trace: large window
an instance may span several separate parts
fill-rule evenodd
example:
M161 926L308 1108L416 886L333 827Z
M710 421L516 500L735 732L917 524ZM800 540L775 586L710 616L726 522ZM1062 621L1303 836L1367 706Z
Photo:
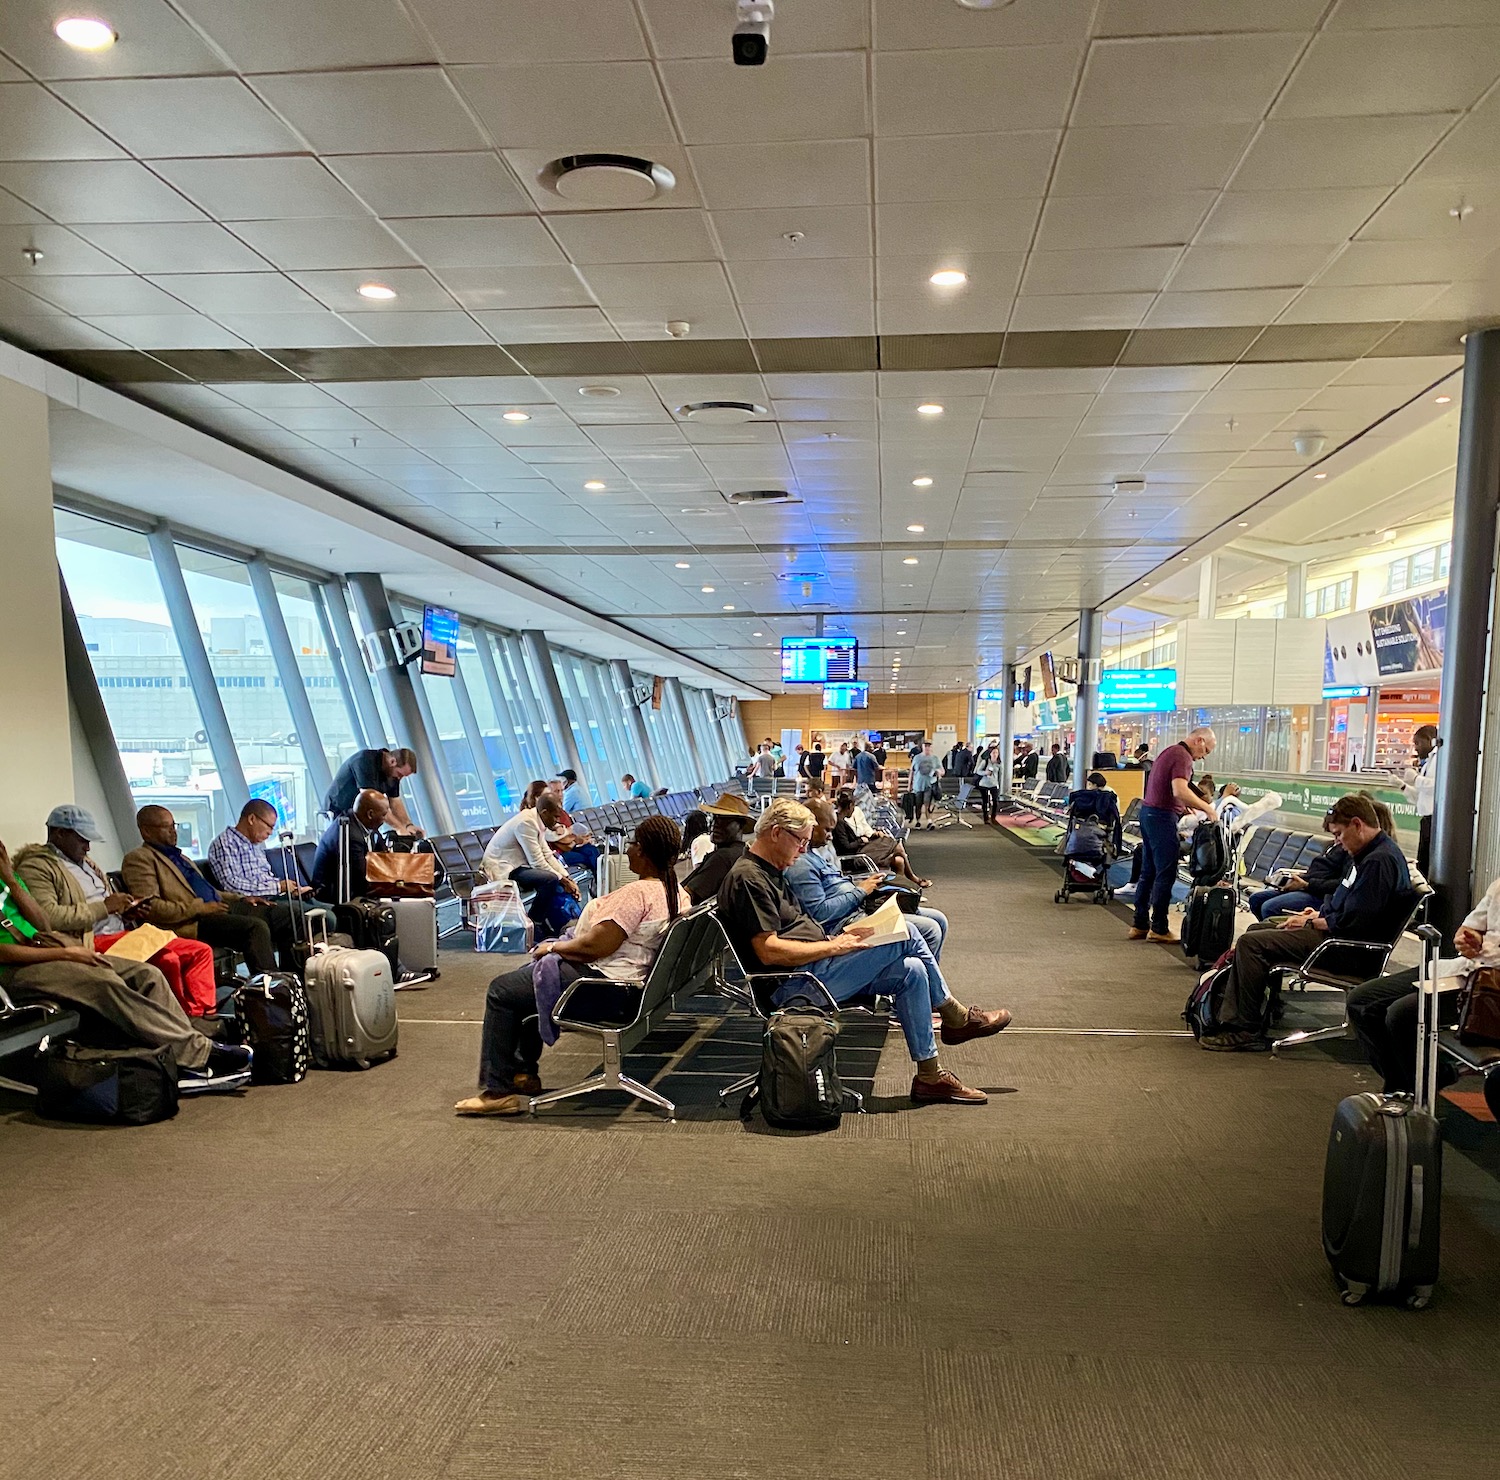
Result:
M515 809L527 780L518 770L513 758L516 745L516 735L506 736L493 700L477 644L489 641L488 635L481 630L478 634L468 625L461 625L458 652L458 665L466 686L480 731L480 738L495 779L496 793L501 810L507 814Z
M451 801L456 808L458 826L463 829L484 827L494 819L485 786L480 777L455 695L455 679L422 674L415 660L408 668L426 702L454 791ZM406 609L400 616L421 626L422 610ZM434 784L442 785L442 778L435 778Z
M344 759L362 747L352 725L349 706L342 692L342 682L332 655L328 651L311 585L305 581L273 573L273 583L294 656L313 715L330 774L336 774Z
M204 846L229 819L230 805L219 780L195 696L190 686L145 535L61 510L56 511L57 555L133 795L142 806L152 802L172 808L184 846Z
M1447 580L1451 553L1451 543L1444 542L1438 545L1417 551L1391 563L1388 569L1387 590L1390 595Z
M1339 580L1306 593L1304 603L1304 615L1309 618L1330 615L1349 609L1352 605L1353 577L1345 577Z

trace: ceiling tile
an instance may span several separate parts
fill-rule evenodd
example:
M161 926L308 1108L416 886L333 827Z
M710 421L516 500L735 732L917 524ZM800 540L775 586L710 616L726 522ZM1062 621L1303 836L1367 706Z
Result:
M1471 106L1500 73L1500 27L1446 27L1425 21L1423 25L1404 30L1326 31L1316 37L1276 106L1277 118L1461 112Z
M1500 253L1489 250L1495 244L1477 235L1456 232L1457 239L1450 242L1357 240L1346 245L1336 259L1318 276L1318 286L1392 285L1420 281L1426 276L1443 281L1480 281L1500 277Z
M144 273L181 272L251 272L265 269L267 262L224 228L210 222L181 222L177 223L139 223L82 226L78 233L119 260L134 271Z
M156 170L220 221L276 220L366 215L365 210L319 162L309 157L279 157L275 158L183 159L158 162Z
M245 314L225 313L216 316L220 323L252 345L269 349L320 348L367 346L370 341L331 312L310 313Z
M1182 258L1170 282L1171 291L1243 289L1300 286L1311 280L1330 255L1327 246L1218 246L1202 245L1190 247Z
M1059 128L1063 124L1082 48L1077 45L878 52L875 59L875 129L880 136L935 135Z
M315 312L317 302L287 278L275 272L251 272L247 273L204 273L163 275L152 279L157 286L200 311L216 317L224 313L252 313Z
M1379 207L1385 195L1380 188L1362 189L1287 190L1225 193L1204 224L1200 239L1205 244L1247 245L1335 244L1348 240Z
M419 36L398 0L321 0L313 7L300 0L261 0L249 7L237 0L180 0L179 8L219 45L242 72L273 72L406 65L434 60L427 44Z
M977 292L977 284L972 285L967 296L954 297L934 291L882 294L875 306L877 331L884 335L1000 334L1008 327L1014 295L1013 286L1002 291Z
M1296 288L1202 291L1172 291L1162 294L1143 321L1143 328L1246 325L1258 326L1271 322L1295 295Z
M645 41L631 7L618 5L615 0L570 0L565 6L537 4L532 0L417 0L412 6L444 61L461 63L616 61L645 58ZM722 24L714 28L722 49Z
M705 213L689 210L657 210L562 213L550 220L551 229L571 260L580 264L716 261L718 253L708 231Z
M1136 193L1157 195L1190 190L1222 188L1251 138L1254 126L1244 121L1231 123L1201 122L1186 130L1175 125L1069 128L1064 138L1052 189L1054 195L1117 195Z
M762 210L716 210L709 218L727 261L857 257L873 254L871 212L867 206L793 206Z
M438 277L454 298L466 308L502 310L584 307L593 305L594 297L573 267L517 269L519 268L446 268L438 270Z
M37 83L17 82L0 85L0 157L9 160L103 160L123 157L124 150Z
M330 158L324 162L371 211L384 218L409 217L522 214L531 211L531 204L496 154L486 152L453 154L345 155Z
M245 343L229 330L198 315L185 314L152 315L96 316L86 321L133 347L145 350L216 348L241 348Z
M1453 114L1386 117L1313 118L1277 118L1267 122L1233 181L1234 190L1262 190L1334 188L1399 184L1454 122Z
M1259 120L1270 106L1296 58L1304 38L1286 34L1261 35L1243 34L1135 40L1099 40L1092 45L1071 120L1080 125Z
M713 211L737 208L776 208L865 204L871 200L869 143L862 140L745 145L697 146L687 150L706 205Z
M74 273L105 274L122 274L128 271L126 267L73 232L57 225L0 225L0 259L14 265L17 277L29 278ZM34 265L27 264L22 250L33 246L42 253Z
M59 44L51 30L60 10L49 0L9 0L0 10L0 49L41 80L111 76L156 76L223 72L226 68L221 58L165 0L112 0L107 13L120 39L104 52L87 53Z
M873 264L868 260L815 259L807 261L775 261L734 263L729 268L730 281L737 297L744 303L815 303L824 298L845 299L869 303L874 297Z
M1360 240L1411 241L1432 241L1450 244L1459 240L1473 241L1477 237L1492 248L1495 244L1493 233L1483 235L1471 229L1470 217L1457 214L1466 210L1472 215L1482 213L1481 219L1492 219L1500 201L1500 181L1491 176L1476 188L1463 188L1444 181L1423 181L1418 176L1393 193L1359 232Z
M444 312L363 312L351 311L340 315L373 343L390 346L479 344L492 342L486 332L466 314L460 311Z
M427 152L457 152L484 148L486 143L439 67L412 67L359 72L301 74L255 78L254 87L321 154Z
M922 50L938 47L1018 47L1067 42L1082 43L1086 37L1093 8L1092 0L1024 0L1019 4L966 12L954 9L948 0L876 0L876 31L880 48L887 51Z
M650 65L642 62L453 67L449 72L501 149L547 148L557 156L602 149L630 154L655 144L676 144L677 138Z
M1006 201L995 204L944 202L925 204L888 204L875 207L877 247L882 261L896 257L921 257L931 262L929 272L939 267L969 267L969 258L983 254L1024 252L1031 243L1040 201Z
M1054 131L1023 132L925 137L880 138L876 144L876 200L882 202L971 201L1042 198L1060 135Z
M1029 295L1094 292L1157 292L1164 286L1182 251L1178 246L1066 252L1035 252L1029 257L1022 290Z
M190 306L138 277L113 275L95 276L57 276L22 279L21 283L27 291L66 311L84 317L113 314L126 315L168 315L177 313L192 314Z
M379 269L409 265L414 259L404 246L378 221L363 216L323 219L247 221L235 223L234 232L282 271L312 271L328 269Z
M846 53L805 56L773 55L749 77L725 67L722 59L670 61L661 65L662 76L683 140L687 145L865 137L869 132L865 60L861 53Z
M1137 328L1152 304L1154 295L1147 293L1052 295L1031 297L1023 296L1017 299L1010 327L1015 332L1101 328Z
M775 16L773 57L835 51L859 51L869 44L868 0L819 0L814 5L787 6ZM641 0L640 7L650 32L652 52L662 58L704 57L725 60L731 15L693 0Z
M1393 322L1416 316L1446 289L1446 284L1425 283L1394 286L1326 287L1318 286L1305 289L1278 319L1282 323L1370 323Z
M475 310L474 316L499 344L520 344L558 342L564 343L615 340L619 337L601 310L591 307L556 307L548 308L489 311Z
M422 267L388 269L381 274L379 281L395 290L398 296L386 308L360 296L357 291L366 278L361 272L344 270L300 271L291 274L292 278L318 301L337 312L394 313L454 309L454 302L438 281Z
M1099 37L1172 35L1192 33L1313 30L1327 8L1325 0L1261 0L1253 7L1245 7L1240 0L1106 0L1093 31Z
M131 160L0 164L0 186L62 223L161 221L189 221L202 219L202 212L141 165Z
M567 262L563 252L541 221L533 217L440 217L436 218L407 218L390 222L390 229L416 256L431 268L499 266L503 267L560 266Z
M1045 204L1035 246L1037 250L1068 250L1184 244L1191 240L1218 195L1210 190L1157 196L1051 197Z

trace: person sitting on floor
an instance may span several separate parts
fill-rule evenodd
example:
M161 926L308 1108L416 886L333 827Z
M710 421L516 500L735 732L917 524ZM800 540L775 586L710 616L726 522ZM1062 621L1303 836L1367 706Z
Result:
M680 913L681 903L675 865L681 849L681 831L672 819L654 815L638 823L625 855L637 880L587 904L571 938L542 942L527 963L494 979L488 988L481 1042L478 1093L455 1104L459 1115L521 1115L528 1109L528 1098L541 1092L539 1066L543 1042L534 980L539 961L553 954L560 964L560 985L563 989L582 974L597 975L619 980L639 980L645 976L668 923Z
M868 923L847 924L833 937L799 905L784 873L811 844L815 819L799 802L777 798L761 813L750 848L729 871L718 894L718 916L742 966L750 973L810 973L837 1003L868 993L891 994L916 1073L910 1091L913 1101L984 1104L988 1095L966 1085L940 1065L932 1024L934 1012L941 1016L941 1040L950 1046L998 1033L1012 1021L1010 1012L966 1007L950 994L940 968L923 941L912 933L892 944L870 945ZM806 994L806 988L795 975L776 989L771 998L776 1005Z
M53 809L46 820L47 843L25 845L15 857L15 871L48 921L51 931L93 951L105 952L141 918L142 903L130 894L115 891L89 853L91 842L103 841L92 813L82 807L66 803ZM172 993L188 1016L199 1020L200 1029L214 1030L218 1027L216 979L213 948L204 942L175 937L149 959L162 973Z
M576 902L580 897L579 886L547 841L547 832L559 826L563 810L551 791L544 791L533 808L520 811L494 832L483 856L486 873L491 880L509 879L533 894L528 913L540 937L555 936L575 917L573 910L562 902L566 897Z
M907 854L899 841L884 834L876 833L857 804L852 791L844 790L839 793L836 808L836 819L831 838L835 853L841 857L866 855L877 868L897 874L919 888L931 887L931 880L918 877L911 868Z
M1249 927L1237 941L1219 1011L1217 1032L1201 1037L1200 1046L1211 1051L1257 1051L1266 1045L1267 996L1273 967L1301 963L1327 938L1389 943L1411 907L1413 892L1406 860L1393 838L1381 829L1376 808L1367 796L1352 794L1340 798L1329 812L1329 829L1348 855L1348 867L1337 888L1318 909L1308 909L1276 921L1265 921Z
M61 1003L98 1016L133 1045L171 1050L182 1094L239 1090L248 1084L253 1052L247 1047L215 1043L197 1028L173 996L162 973L152 965L103 955L50 930L47 918L16 873L4 843L0 841L0 984L17 1004L45 1001Z
M1336 889L1348 867L1348 856L1338 842L1330 841L1329 846L1300 872L1291 872L1283 883L1250 893L1247 906L1257 921L1316 908ZM1332 813L1326 813L1323 820L1323 831L1328 832Z
M745 837L753 825L753 817L744 796L726 792L714 802L703 807L702 811L710 820L709 838L713 848L684 879L683 886L695 906L715 897L727 871L746 851Z
M876 872L859 879L845 877L836 861L828 861L823 851L834 829L834 808L825 799L817 798L805 803L815 820L811 847L785 871L785 878L797 900L811 917L835 935L845 923L854 923L865 914L865 901L877 890L893 882L892 875ZM939 960L948 928L946 916L930 907L920 906L915 913L906 916L908 927L922 937L935 960Z
M339 903L362 897L368 892L366 861L371 852L388 851L382 828L388 819L389 805L387 797L379 791L367 790L358 795L351 813L345 818L336 816L320 839L315 852L311 873L314 890L319 898ZM347 829L348 893L341 892L340 881L341 829Z

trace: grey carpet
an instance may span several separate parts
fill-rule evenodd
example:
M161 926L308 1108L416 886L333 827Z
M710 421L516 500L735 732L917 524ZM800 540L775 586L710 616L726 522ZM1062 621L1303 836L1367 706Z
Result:
M912 843L954 928L945 964L960 997L1016 1010L1015 1030L950 1053L952 1067L993 1093L986 1108L910 1108L901 1039L864 1028L849 1043L873 1111L817 1138L745 1129L712 1093L753 1059L754 1031L712 1002L652 1040L638 1066L682 1107L675 1125L617 1100L579 1103L531 1122L458 1121L450 1105L472 1085L483 986L497 962L451 952L433 989L401 997L401 1056L366 1074L315 1073L305 1084L186 1104L175 1122L135 1131L40 1123L17 1098L0 1099L0 1219L6 1290L0 1330L0 1476L7 1480L202 1480L202 1476L476 1480L505 1475L681 1480L817 1473L832 1480L1344 1480L1490 1473L1497 1380L1487 1372L1500 1287L1500 1201L1494 1127L1454 1118L1448 1159L1443 1282L1430 1311L1345 1310L1335 1298L1317 1238L1326 1124L1337 1098L1372 1081L1356 1063L1314 1050L1286 1062L1203 1054L1176 1032L1191 976L1179 953L1126 942L1118 914L1082 901L1054 905L1054 868L996 834L946 831ZM543 1063L549 1085L582 1077L595 1063L585 1044L566 1043Z

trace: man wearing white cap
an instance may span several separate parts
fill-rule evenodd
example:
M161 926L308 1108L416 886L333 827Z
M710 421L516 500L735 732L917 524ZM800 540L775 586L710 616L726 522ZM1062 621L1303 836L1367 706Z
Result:
M105 951L136 923L141 902L128 893L113 890L103 871L89 855L90 844L104 840L91 813L81 806L65 804L55 807L46 819L47 843L23 846L15 860L16 872L47 917L52 930L92 950ZM216 982L212 947L200 941L176 938L150 958L189 1017L200 1020L214 1017L216 1009Z

